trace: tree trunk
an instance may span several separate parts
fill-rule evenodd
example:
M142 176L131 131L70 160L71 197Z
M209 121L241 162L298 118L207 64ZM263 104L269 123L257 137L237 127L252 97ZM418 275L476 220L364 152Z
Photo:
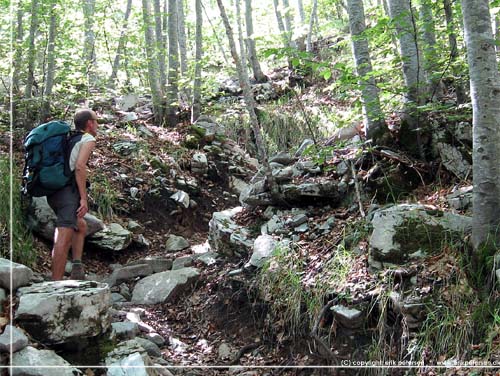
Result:
M290 43L290 46L295 48L296 47L295 43L293 39L293 26L292 19L290 13L290 9L289 0L281 0L283 1L284 13L285 25L286 29L287 37Z
M31 19L30 26L28 43L27 64L27 77L25 89L25 98L28 99L32 97L32 93L34 81L35 59L36 55L35 40L35 35L38 28L38 0L32 0L31 7Z
M305 14L303 4L303 0L297 0L298 14L299 12L300 21L302 25L305 24Z
M281 15L279 0L273 0L274 9L277 21L278 28L282 36L284 42L284 46L288 49L291 45L289 37L288 39L288 34L286 31L285 26L283 20L282 13Z
M114 86L117 76L120 65L120 60L125 51L127 39L126 35L128 27L128 20L131 12L132 4L132 0L127 0L126 11L125 9L124 19L121 30L120 34L117 48L116 53L113 64L112 71L109 81L111 86Z
M161 7L160 0L153 0L154 15L155 25L155 36L156 44L155 42L156 49L156 53L158 57L158 62L160 78L160 84L162 93L166 85L166 61L164 45L165 45L164 40L165 38L162 31L162 22Z
M50 19L48 39L47 50L47 70L43 93L44 101L42 109L41 118L41 122L45 122L45 121L50 114L50 98L52 94L55 72L55 47L56 29L57 21L56 0L52 0L50 6Z
M178 64L179 66L178 57L178 26L177 7L176 0L168 0L168 7L169 17L168 24L169 46L169 60L168 75L167 98L167 125L174 128L177 124L178 118L177 114L178 100Z
M500 243L500 162L500 76L496 60L494 42L491 25L488 0L461 0L470 77L470 84L473 113L473 181L474 185L472 241L475 252L475 268L484 267L484 251L491 251L492 245L496 249Z
M153 103L153 108L155 123L157 125L162 125L164 120L164 108L162 95L162 91L160 87L160 78L158 70L158 61L156 60L155 47L155 40L151 24L151 13L149 0L142 0L144 29L145 37L145 46L148 69L148 77Z
M267 152L263 142L259 122L255 111L256 105L250 88L248 76L245 69L242 68L241 62L237 53L232 30L223 5L221 0L217 0L217 2L225 28L227 37L228 37L230 49L238 74L240 85L242 89L247 110L249 114L250 122L254 134L256 146L257 146L259 159L272 179L271 171L267 159ZM273 186L272 181L268 180L272 187Z
M13 66L12 79L12 93L16 96L20 95L20 87L19 83L20 79L20 69L22 57L23 28L23 14L22 1L19 1L17 9L17 26L12 25L12 29L16 31L14 37L15 45Z
M178 36L179 47L180 61L180 71L182 77L187 73L187 44L185 20L184 4L184 0L178 0L178 31L179 29Z
M241 11L240 0L235 0L236 16L236 21L238 33L238 39L240 54L240 59L242 67L247 71L248 67L248 61L244 39L242 25Z
M458 48L455 26L453 20L454 20L453 13L452 4L450 0L443 0L443 7L444 9L447 28L448 39L450 52L450 62L455 62L459 55ZM457 99L457 104L463 103L467 100L466 97L465 91L460 80L461 73L456 69L452 68L452 72L454 76L454 85L456 93Z
M400 54L402 59L403 70L403 74L406 87L405 102L409 103L418 104L422 102L422 95L421 88L424 82L423 77L420 67L420 58L417 44L417 40L414 25L414 21L410 7L409 0L388 0L390 17L395 24L395 28L399 39Z
M252 69L255 80L260 83L266 82L269 79L263 74L257 55L256 46L254 36L253 24L252 5L252 0L245 0L245 18L247 38L246 40L248 52L248 56Z
M423 52L424 68L426 73L427 83L430 89L430 92L434 94L439 86L439 77L436 73L437 67L435 26L432 10L432 3L428 0L420 0L419 5L420 25L423 44Z
M365 133L367 138L373 138L376 140L381 137L385 129L383 121L384 117L380 108L379 91L375 83L373 76L371 76L372 68L369 50L368 41L363 34L366 28L364 9L362 0L347 0L347 6L352 43L353 52L359 84L361 88L363 107L363 113L365 121Z
M202 7L201 0L195 0L196 29L195 36L195 65L194 72L193 95L193 99L191 117L191 122L193 123L197 120L200 115L201 111L201 70L202 48L202 30L203 24Z
M313 33L314 21L317 10L317 0L313 0L313 3L310 16L308 32L307 36L306 49L307 52L312 52L312 37Z
M95 0L83 0L82 5L84 17L84 35L83 57L83 61L85 65L85 74L87 77L89 87L93 86L96 82L95 63L95 36L93 28L93 24L95 9Z
M229 63L223 44L222 44L218 35L218 31L215 28L202 2L202 7L204 11L206 17L211 27L213 32L213 36L214 36L217 42L217 44L220 50L226 64L229 65Z

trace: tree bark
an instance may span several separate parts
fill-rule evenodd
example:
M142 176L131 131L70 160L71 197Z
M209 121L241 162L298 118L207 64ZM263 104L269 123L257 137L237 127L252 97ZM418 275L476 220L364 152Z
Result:
M163 34L162 26L162 22L161 7L160 0L153 0L154 18L155 40L156 41L155 46L156 50L155 55L156 53L158 57L158 61L160 80L160 84L162 93L167 83L166 76L166 61L164 45L165 45L164 40L165 38Z
M244 39L242 25L241 11L240 0L235 0L236 16L236 21L238 33L238 39L240 54L240 59L242 67L247 71L248 67L248 60Z
M47 69L46 76L43 93L44 101L41 116L41 120L43 123L50 114L50 98L52 94L55 72L55 40L56 36L57 14L56 8L57 2L56 0L52 0L50 4L50 19L48 39L47 50Z
M310 16L308 31L306 45L306 51L308 52L312 52L312 37L313 33L314 21L317 10L317 0L313 0L313 3Z
M443 0L443 7L444 9L447 28L448 40L450 52L450 62L455 62L459 55L458 49L457 38L456 36L457 34L454 22L452 3L450 0ZM456 93L457 99L457 104L463 103L467 100L466 97L465 91L460 80L461 73L455 69L452 68L452 72L454 76L454 85Z
M203 24L202 7L201 0L195 0L196 29L195 34L195 65L194 72L193 95L193 99L191 115L191 122L193 123L197 120L200 115L201 111L201 70L202 48L202 30Z
M487 247L493 246L497 248L500 241L500 149L500 76L496 60L494 40L492 32L488 0L461 0L470 77L470 84L473 113L473 181L474 185L472 243L477 257Z
M303 0L297 0L297 4L298 10L299 15L301 24L304 24L305 22L305 14L303 4Z
M123 22L122 27L119 38L117 49L112 68L112 72L109 81L110 85L114 86L117 76L120 65L121 56L124 54L126 46L127 38L126 34L128 27L128 20L131 12L132 4L132 0L127 0L127 3Z
M247 38L246 40L248 52L248 56L252 69L255 80L260 83L266 82L268 80L262 71L257 55L256 46L254 36L253 24L252 5L252 0L245 0L245 18Z
M288 41L289 39L290 46L294 48L296 47L295 43L293 39L293 24L292 19L290 13L290 9L289 0L281 0L283 1L284 13L285 24L287 36Z
M164 108L162 95L162 91L160 87L160 78L158 70L158 61L156 60L155 47L155 40L151 24L151 13L149 0L142 0L145 41L145 46L148 69L148 79L150 87L153 103L154 120L156 125L163 125L164 117Z
M187 44L185 20L184 4L184 0L178 0L178 31L179 29L178 36L179 47L180 63L180 71L182 77L187 73Z
M27 78L25 88L25 98L28 99L32 97L32 93L34 81L35 59L36 55L35 40L35 35L38 28L38 0L32 0L31 7L31 19L30 26L28 43L27 64Z
M436 63L436 48L435 25L432 10L432 3L428 0L420 0L419 9L421 33L423 44L423 57L425 70L427 79L427 83L433 92L439 82L432 77L435 75Z
M288 49L291 45L291 42L289 38L288 39L288 34L285 28L282 15L280 9L280 7L279 0L273 0L274 9L277 21L278 28L282 36L284 42L284 46Z
M169 15L168 24L169 46L169 58L167 94L167 108L166 113L168 126L173 127L177 125L178 118L177 113L178 103L178 67L179 63L178 52L178 28L177 5L176 0L168 0L168 11Z
M22 55L23 29L23 14L22 1L20 0L17 5L17 10L16 14L17 22L16 26L12 25L12 29L15 30L14 40L15 44L12 78L12 93L16 96L20 95L20 88L19 84L20 78L20 70Z
M361 88L365 126L365 134L367 138L379 139L384 130L384 117L380 108L379 91L375 83L373 76L371 76L372 68L369 50L368 41L363 33L366 30L364 9L362 0L347 0L347 6L354 59L358 78L358 82Z
M85 72L88 81L89 87L94 86L96 81L95 64L95 34L93 28L93 24L95 9L95 0L83 0L82 5L84 17L84 38L83 55L83 59L85 66Z

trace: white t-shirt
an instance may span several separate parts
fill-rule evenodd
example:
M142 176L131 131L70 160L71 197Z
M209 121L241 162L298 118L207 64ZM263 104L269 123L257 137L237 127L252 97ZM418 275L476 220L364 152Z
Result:
M69 166L71 171L74 171L76 166L76 162L80 151L81 146L85 143L96 141L96 139L92 135L88 133L84 133L84 134L80 140L75 144L71 152L70 158L69 161Z

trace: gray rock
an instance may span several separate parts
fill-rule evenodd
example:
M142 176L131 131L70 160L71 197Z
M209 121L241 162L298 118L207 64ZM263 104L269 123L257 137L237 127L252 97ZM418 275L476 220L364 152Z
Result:
M17 323L36 339L45 343L62 343L80 337L94 337L106 331L110 325L110 316L108 312L110 307L110 291L108 285L91 281L82 281L69 280L63 281L46 282L18 289L19 305L14 317Z
M0 313L3 313L3 306L5 301L7 297L6 291L2 288L0 288ZM33 281L33 277L32 277L31 281Z
M126 302L127 300L123 295L119 293L114 292L112 293L111 294L111 300L113 304L115 303Z
M181 190L179 190L170 196L170 199L174 200L176 203L184 208L188 208L189 207L190 199L189 195L185 192Z
M150 265L153 271L153 273L156 273L166 271L171 269L172 267L172 260L167 258L162 257L148 256L148 257L130 262L126 265L146 264Z
M249 264L257 267L262 267L267 259L272 255L277 245L277 241L273 237L269 235L260 235L254 242L253 251L252 255L250 259Z
M320 225L318 229L324 232L328 232L333 228L335 221L335 217L330 217L324 222Z
M193 265L193 262L194 260L192 256L185 256L175 259L172 265L172 270L176 270L181 269L185 267L189 267Z
M29 342L27 337L21 330L16 327L11 325L7 325L4 330L4 331L0 336L0 352L10 352L12 348L12 352L16 352L23 349L28 346ZM12 336L12 341L10 340Z
M141 233L144 229L142 225L141 225L137 222L133 220L129 220L127 224L127 229L132 232L132 233L137 234Z
M146 353L133 352L132 354L124 355L116 360L117 356L112 359L106 360L106 365L108 368L106 375L109 376L157 376L161 374L154 368L149 368L154 364Z
M296 151L294 154L295 157L299 157L303 154L307 147L314 144L314 141L311 139L305 139L300 146Z
M439 153L442 162L446 169L454 174L461 179L466 179L470 174L472 170L471 164L465 159L460 151L455 147L449 144L440 142L435 145Z
M286 224L290 227L294 228L308 222L308 218L306 214L298 214L286 221Z
M139 101L139 98L137 94L127 94L122 96L115 99L116 107L120 110L124 111L128 111L136 107Z
M330 204L332 200L336 201L340 198L336 182L330 181L324 181L326 182L310 183L305 183L298 185L291 184L287 184L282 186L282 194L285 200L292 202L300 202L306 198L312 198L312 197L329 199Z
M208 240L210 247L218 253L222 255L232 256L236 254L245 254L253 246L253 241L250 237L249 231L244 227L239 225L232 219L235 215L243 210L243 207L237 207L220 212L213 213L212 218L209 223L209 235Z
M172 233L167 240L166 244L166 248L167 252L174 252L183 250L189 247L190 245L188 241L184 238L181 236L173 235Z
M132 233L124 228L120 225L116 223L112 223L107 225L103 230L87 238L88 243L104 250L115 251L120 251L126 249L130 244L132 240Z
M464 210L468 209L472 207L473 197L473 186L462 187L446 197L447 201L451 207L457 210Z
M212 265L216 263L219 256L217 253L213 252L206 252L196 256L196 259L208 266Z
M331 308L335 316L335 319L342 325L347 328L353 329L361 327L363 324L363 313L357 309L353 308L349 308L341 305L336 305Z
M127 141L123 141L117 142L112 145L113 150L117 153L123 156L127 156L138 151L139 147L136 141L132 141L128 140Z
M199 276L199 271L195 268L185 268L177 270L169 271L154 274L139 281L134 288L132 296L132 302L140 304L154 304L169 301L175 299L177 295L190 286Z
M166 344L166 340L160 335L157 333L148 333L144 336L146 336L146 340L147 339L151 342L152 342L158 346L162 346Z
M458 140L472 143L473 139L472 134L472 124L469 122L459 122L452 130L454 135Z
M261 226L261 234L282 234L286 232L285 227L286 226L285 221L279 214L273 216L270 220Z
M112 273L107 279L106 282L111 286L133 279L137 277L144 277L153 274L153 268L148 264L137 264L135 265L130 265L115 269Z
M276 182L281 183L290 181L294 175L294 171L292 166L286 166L288 167L277 169L272 170L272 174Z
M192 158L191 163L191 171L195 174L201 175L205 175L208 171L208 162L207 157L205 153L195 153Z
M231 358L233 353L233 352L230 347L227 343L221 343L223 344L219 345L218 351L218 355L219 359L223 360L227 360Z
M21 264L12 262L8 259L0 258L0 287L1 287L9 291L10 289L10 285L11 273L12 275L12 291L16 291L19 287L28 285L33 275L33 271L26 266Z
M116 336L119 340L123 340L135 338L139 333L139 328L137 323L129 322L115 322L111 324L112 330L112 336Z
M372 267L379 268L386 264L400 264L408 261L411 255L423 254L440 249L444 241L453 237L463 238L465 234L470 233L472 224L472 218L438 210L433 207L422 205L401 204L375 211L371 222L373 230L370 240L370 249L369 262Z
M49 375L54 376L68 376L83 375L78 369L72 367L71 364L66 361L52 350L39 350L29 346L13 354L12 365L16 367L11 369L10 375L15 376L45 376Z
M154 343L154 342L144 338L138 337L137 337L133 340L135 341L146 350L147 354L152 357L161 357L162 355L160 350L157 344Z
M230 180L229 185L232 191L239 195L246 189L248 189L248 185L245 181L234 176L230 176Z
M285 152L281 152L269 158L269 163L277 163L281 164L285 166L292 164L294 161L294 159L289 153Z

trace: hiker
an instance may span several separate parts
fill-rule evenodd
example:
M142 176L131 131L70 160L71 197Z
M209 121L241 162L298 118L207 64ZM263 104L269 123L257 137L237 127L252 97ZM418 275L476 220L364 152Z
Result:
M84 133L72 148L69 157L69 169L74 172L74 178L71 184L67 185L51 195L47 196L48 205L53 209L57 216L52 255L52 280L59 280L63 278L69 249L72 249L73 266L70 279L85 280L84 268L81 261L83 252L84 239L86 235L87 225L83 217L88 211L87 191L86 182L87 173L86 166L92 151L95 147L98 124L98 118L94 111L87 109L76 111L74 118L75 131Z

